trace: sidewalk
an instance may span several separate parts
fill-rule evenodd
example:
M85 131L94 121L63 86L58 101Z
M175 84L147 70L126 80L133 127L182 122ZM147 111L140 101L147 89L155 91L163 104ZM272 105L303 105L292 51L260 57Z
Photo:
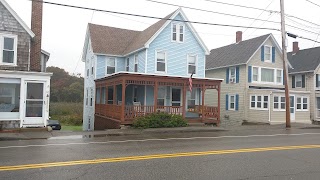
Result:
M221 127L198 125L191 125L187 127L171 128L161 128L139 129L134 129L130 128L124 129L112 129L101 131L81 131L77 132L67 131L53 131L49 132L42 128L42 130L36 129L30 129L30 131L25 129L19 132L6 132L0 131L0 141L11 140L19 140L42 139L46 139L54 137L58 139L64 137L69 136L70 138L80 136L94 136L98 135L113 136L128 136L132 135L155 134L163 134L168 133L166 134L197 132L207 132L232 131L237 132L235 131L256 130L270 130L285 129L285 124L279 124L277 125L247 125L243 126L226 128ZM293 123L291 125L291 129L320 129L320 125L319 125Z

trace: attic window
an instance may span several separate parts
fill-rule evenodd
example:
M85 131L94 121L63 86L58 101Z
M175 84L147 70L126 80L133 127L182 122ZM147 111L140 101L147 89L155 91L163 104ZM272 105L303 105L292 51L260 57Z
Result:
M173 23L172 26L172 41L179 42L183 42L184 40L184 25L181 23Z

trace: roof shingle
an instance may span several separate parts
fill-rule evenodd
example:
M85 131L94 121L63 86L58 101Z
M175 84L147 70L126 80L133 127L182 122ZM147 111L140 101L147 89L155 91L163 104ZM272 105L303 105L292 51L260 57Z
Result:
M139 49L144 47L145 43L157 32L176 11L174 11L162 19L157 22L146 29L142 31L137 31L106 26L98 25L89 23L89 30L92 46L93 52L96 53L114 55L125 55Z
M256 51L259 47L271 34L268 34L261 36L247 40L239 42L240 43L231 44L226 46L211 50L209 55L206 56L206 69L211 69L229 66L241 64L245 64Z
M297 73L301 72L312 71L316 70L316 69L320 63L320 47L315 47L317 48L312 48L308 49L300 50L295 54L294 54L291 52L288 53L288 57L287 57L290 63L293 67L293 69L289 69L289 73Z

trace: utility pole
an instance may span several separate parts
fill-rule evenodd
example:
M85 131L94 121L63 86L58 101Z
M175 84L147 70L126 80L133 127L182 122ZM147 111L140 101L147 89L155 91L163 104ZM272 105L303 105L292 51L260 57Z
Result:
M284 5L284 0L280 0L280 5L281 23L282 41L282 50L283 56L282 54L283 62L284 80L285 89L285 93L286 111L286 128L290 128L291 127L290 120L290 102L289 97L288 78L288 72L287 59L286 40L285 22Z

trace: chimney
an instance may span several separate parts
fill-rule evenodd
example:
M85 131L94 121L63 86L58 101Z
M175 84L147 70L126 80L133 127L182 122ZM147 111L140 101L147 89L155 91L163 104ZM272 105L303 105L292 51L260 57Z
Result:
M42 30L42 22L43 4L43 0L36 0L32 1L32 6L31 25L31 29L35 36L31 42L30 59L30 70L32 71L36 71L40 72L41 70L41 50Z
M238 43L242 41L242 31L237 31L236 34L236 43Z
M297 41L296 41L294 42L293 43L293 48L292 53L294 54L298 52L299 50L299 45Z

